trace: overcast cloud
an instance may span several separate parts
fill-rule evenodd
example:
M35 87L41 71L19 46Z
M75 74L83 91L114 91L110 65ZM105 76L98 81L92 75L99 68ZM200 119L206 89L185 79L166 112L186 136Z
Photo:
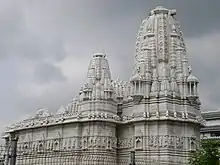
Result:
M107 55L113 78L119 77L125 80L129 78L132 70L135 46L136 35L141 22L148 14L149 10L154 8L159 5L169 8L173 8L177 9L177 16L183 31L185 40L188 47L188 56L193 69L193 74L197 76L200 81L200 93L203 106L203 109L215 109L220 108L220 54L220 21L219 12L220 0L214 0L137 0L34 0L0 0L0 72L1 78L0 91L0 103L1 107L0 126L0 131L2 131L4 126L22 119L26 116L33 114L37 108L43 107L47 107L52 111L57 110L60 106L68 103L77 93L86 76L87 67L92 56L93 52L105 51Z

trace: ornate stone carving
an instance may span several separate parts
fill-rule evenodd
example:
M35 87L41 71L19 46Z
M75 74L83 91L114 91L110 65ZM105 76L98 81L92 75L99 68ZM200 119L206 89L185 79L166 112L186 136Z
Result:
M139 136L135 138L135 149L142 149L143 147L143 140L141 136Z
M166 113L166 117L169 117L169 111L167 109Z
M117 146L119 149L128 148L132 148L133 146L133 138L120 139L119 137Z
M185 139L189 139L190 142L192 142L196 143L195 140L196 142L195 138L188 137L184 137L165 135L151 135L149 136L139 136L135 137L135 148L138 149L142 149L143 145L143 139L147 140L146 141L146 145L147 143L149 147L155 147L170 148L183 149L184 147L184 143ZM134 138L127 138L125 139L118 139L118 147L119 149L128 148L134 147L132 143L133 139ZM190 148L187 149L190 150Z
M177 118L177 113L178 112L174 111L174 118Z
M61 140L58 139L54 140L53 145L53 151L59 151L60 149L60 141Z
M67 111L62 105L61 108L55 113L58 115L62 115L68 112Z
M37 110L36 115L36 117L46 117L50 116L50 114L48 110L49 109L40 108L42 109Z

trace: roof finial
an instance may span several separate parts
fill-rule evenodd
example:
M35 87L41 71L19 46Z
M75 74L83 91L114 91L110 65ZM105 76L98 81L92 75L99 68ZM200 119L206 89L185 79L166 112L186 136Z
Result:
M192 68L189 64L188 69L190 75L192 72Z

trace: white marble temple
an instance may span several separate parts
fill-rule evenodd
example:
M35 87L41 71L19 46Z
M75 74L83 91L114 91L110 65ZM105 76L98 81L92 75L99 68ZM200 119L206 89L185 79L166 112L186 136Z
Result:
M175 17L177 11L167 9L159 6L150 12L148 17L143 20L137 35L135 62L134 68L129 81L116 80L112 81L109 65L105 54L101 53L95 53L92 58L88 67L87 80L80 89L78 97L65 107L61 107L55 114L51 114L47 109L39 109L34 117L9 126L5 132L8 134L15 133L19 135L19 142L31 142L36 147L40 145L40 141L47 139L54 150L61 150L70 148L79 152L84 151L82 154L85 158L100 153L104 153L105 160L112 160L111 163L105 162L105 164L112 165L122 165L124 160L130 160L130 151L135 151L135 156L137 161L136 165L148 163L176 165L187 164L188 153L196 148L196 143L200 138L200 128L204 123L200 110L200 104L198 92L198 79L192 75L192 70L189 64L182 32L179 24ZM86 163L82 161L80 164Z

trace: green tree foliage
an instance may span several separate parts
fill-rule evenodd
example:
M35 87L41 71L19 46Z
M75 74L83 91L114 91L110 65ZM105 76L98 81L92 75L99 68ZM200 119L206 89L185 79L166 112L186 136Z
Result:
M192 165L219 165L219 157L220 153L218 149L220 146L220 141L218 140L210 140L204 139L206 140L202 140L201 143L200 147L194 152L192 153L190 158L189 160L189 164Z

